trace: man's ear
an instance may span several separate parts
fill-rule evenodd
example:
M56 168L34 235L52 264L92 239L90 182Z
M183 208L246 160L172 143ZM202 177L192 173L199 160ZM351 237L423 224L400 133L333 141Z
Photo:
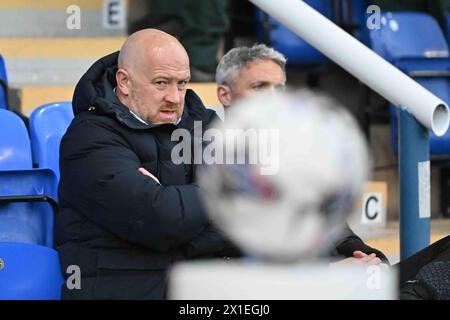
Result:
M117 90L123 95L128 96L130 92L129 87L130 78L129 80L128 72L124 69L121 68L117 70L116 74Z
M230 106L231 104L232 98L232 94L231 89L228 85L222 84L217 86L217 96L220 102L225 108Z

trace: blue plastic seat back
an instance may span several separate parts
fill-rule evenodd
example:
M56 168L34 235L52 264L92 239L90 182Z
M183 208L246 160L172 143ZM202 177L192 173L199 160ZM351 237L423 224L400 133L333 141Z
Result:
M34 202L28 203L20 202L18 203L0 204L0 242L12 242L37 244L50 247L53 247L53 237L54 211L50 204L43 202ZM9 171L0 171L0 196L13 196L22 195L31 196L36 195L40 196L45 195L56 199L57 189L57 182L55 174L50 169L29 169L31 170Z
M13 243L0 243L0 300L57 300L61 299L61 288L64 282L61 272L58 253L53 249L37 245Z
M32 168L32 157L29 137L25 125L19 116L8 110L0 109L0 170L13 170L28 169Z
M367 0L340 0L340 7L342 19L342 23L345 25L349 25L354 28L353 35L362 42L367 45L369 42L369 38L368 29L366 25L367 18L371 15L367 13L367 9L371 3ZM351 8L348 6L351 5Z
M59 148L61 140L72 120L74 116L71 102L58 102L56 103L46 104L33 111L30 118L30 127L31 143L33 154L33 162L40 168L49 168L54 171L59 180Z
M417 82L440 98L449 105L450 99L450 94L449 90L450 86L450 79L445 77L429 78L414 78ZM445 135L438 137L432 132L430 130L430 154L435 155L450 155L450 129ZM398 153L398 114L397 109L392 103L389 107L391 126L391 138L392 148L394 153Z
M290 30L277 20L269 16L267 21L271 27L268 35L269 37L269 45L285 55L288 61L287 67L313 67L329 63L329 59ZM330 19L334 18L332 2L330 1L314 0L305 0L305 2L322 14ZM263 42L265 33L264 26L267 15L262 11L258 9L256 11L256 20L257 24L256 29L256 33L258 41Z
M1 54L0 57L0 78L7 84L8 84L8 80L7 75L5 63L3 58ZM8 103L6 98L7 96L5 92L3 87L0 86L0 109L8 109Z
M375 29L370 31L371 45L373 50L390 62L395 64L399 59L436 58L448 57L448 46L439 25L433 17L425 13L413 12L389 12L382 14L381 23L381 29Z
M445 31L446 35L447 43L450 43L450 14L446 14L444 18L445 29L446 29Z
M449 90L450 86L449 78L445 76L419 76L424 72L430 74L450 71L449 49L444 36L436 20L428 14L415 12L396 12L394 13L383 13L382 18L382 29L370 31L371 45L373 50L404 72L409 75L416 81L447 103L450 102ZM438 137L430 132L430 153L434 155L441 155L450 154L450 131L442 137ZM398 119L396 107L390 104L389 108L391 123L391 139L393 152L398 153Z
M340 0L340 8L343 22L347 23L351 22L354 26L364 26L366 23L366 13L367 9L371 2L367 0ZM349 10L348 5L351 4L351 10ZM348 15L349 11L351 11L351 16Z

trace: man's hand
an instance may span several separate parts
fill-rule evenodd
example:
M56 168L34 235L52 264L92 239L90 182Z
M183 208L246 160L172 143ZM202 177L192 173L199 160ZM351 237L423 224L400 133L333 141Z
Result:
M388 269L389 267L388 265L382 262L380 258L377 257L375 253L370 253L372 254L368 255L361 251L354 251L353 253L353 257L347 258L338 262L334 263L331 264L335 266L344 265L351 265L355 264L360 265L378 265L382 268L384 269Z
M152 174L144 168L142 167L141 167L137 170L144 175L149 177L151 178L159 184L161 184L159 180Z
M375 253L372 253L369 255L361 251L354 251L353 254L353 258L359 259L360 262L369 263L367 264L375 265L382 264L382 263L381 259L377 257Z

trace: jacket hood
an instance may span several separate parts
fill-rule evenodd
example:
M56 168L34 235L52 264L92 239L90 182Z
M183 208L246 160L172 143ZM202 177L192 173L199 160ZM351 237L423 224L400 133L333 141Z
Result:
M80 79L75 88L72 101L73 111L75 116L82 112L94 109L97 113L114 116L122 123L132 128L139 129L147 129L156 125L146 125L139 121L130 113L128 108L122 104L113 91L116 86L116 82L115 75L118 68L117 64L119 51L117 51L106 56L96 61ZM214 110L206 109L202 102L192 89L188 89L186 93L184 109L182 117L182 123L186 122L186 118L192 118L196 120L210 120L215 114Z

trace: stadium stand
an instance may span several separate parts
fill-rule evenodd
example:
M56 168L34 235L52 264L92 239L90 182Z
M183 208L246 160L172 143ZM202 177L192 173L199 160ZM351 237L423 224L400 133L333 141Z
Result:
M39 1L27 0L2 0L0 3L0 37L11 37L18 38L31 37L35 38L42 37L83 37L116 36L125 35L125 28L104 28L102 21L103 0L43 0ZM73 14L74 10L70 10L74 5L77 6L82 14L82 23L80 29L74 29L66 28L66 22L69 15ZM18 23L19 16L24 23Z
M15 114L7 110L0 110L0 126L3 130L0 130L0 170L15 170L32 169L32 161L29 137L25 126L21 119Z
M450 62L448 46L444 36L439 26L433 17L425 13L413 12L394 12L382 14L382 29L375 29L370 31L371 45L373 50L446 102L450 102L449 91ZM450 131L442 137L438 137L430 132L430 154L435 155L450 155ZM397 110L395 106L389 105L391 120L391 140L393 152L397 153L398 145Z
M18 116L7 110L0 110L0 157L0 242L19 242L40 244L51 247L53 246L53 227L54 213L57 209L55 200L57 183L55 175L49 170L38 170L32 168L32 158L29 138L24 124Z
M360 0L356 1L350 0L340 0L338 4L340 13L340 18L336 17L336 23L343 26L347 31L353 35L362 42L367 45L369 42L368 28L366 26L367 9L370 3L368 0Z
M58 102L56 103L46 104L33 111L30 118L30 127L31 143L33 158L33 163L40 168L49 168L55 173L58 180L59 180L59 147L61 140L74 116L73 114L71 102Z
M59 143L73 116L70 102L54 102L71 100L75 83L84 71L99 57L119 49L125 38L125 30L105 30L101 24L102 0L76 0L83 11L83 26L79 31L60 27L66 23L66 8L74 2L70 0L55 1L5 0L0 2L0 91L0 289L0 299L59 299L63 280L56 251L53 248L53 224L57 198L57 184L59 177ZM445 17L446 39L432 17L422 13L404 12L384 13L383 29L368 31L365 27L366 10L370 1L362 0L304 0L347 30L364 43L369 44L379 54L450 104L449 88L450 64L448 44L450 37L450 14ZM289 58L289 67L315 72L328 66L331 61L277 21L258 10L256 18L258 40L273 46ZM391 257L397 257L399 252L398 223L390 221L380 234L368 241L369 245L380 249ZM194 89L206 105L223 114L223 110L216 96L216 83L192 83L188 86ZM383 211L399 211L388 207L388 194L390 205L397 199L397 190L389 184L389 194L386 182L378 182L377 189L370 185L366 191L382 193ZM18 116L4 109L15 109L14 104L8 105L8 85L17 90L20 98L19 110L30 117L30 137L25 126ZM430 152L435 155L450 155L450 131L440 139L430 132ZM448 234L449 223L447 219L443 225L441 221L432 221L432 230L439 230L431 235L431 243ZM392 104L389 108L392 133L392 149L397 154L397 111ZM18 14L28 23L18 24L15 20Z
M287 68L296 67L308 69L321 68L328 64L329 60L321 53L310 45L304 40L291 31L281 23L260 10L256 8L256 32L257 40L273 47L285 55L288 61ZM333 6L331 1L312 0L305 0L305 2L330 19L333 19L334 13Z

